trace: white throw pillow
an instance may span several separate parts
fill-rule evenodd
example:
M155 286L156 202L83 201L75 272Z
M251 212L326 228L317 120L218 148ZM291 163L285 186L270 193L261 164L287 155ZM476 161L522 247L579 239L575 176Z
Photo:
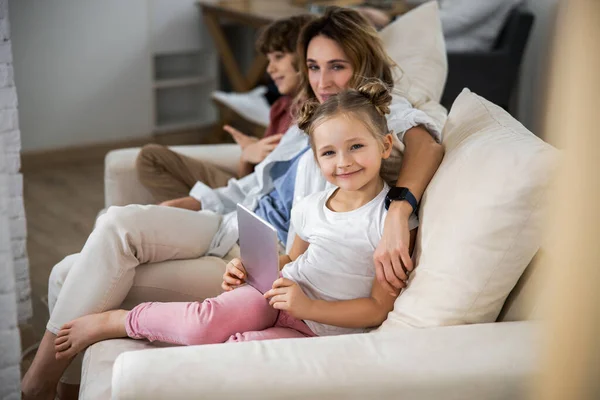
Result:
M443 143L446 151L444 159L423 197L420 212L420 224L416 250L416 269L411 276L408 287L396 301L395 307L379 330L384 331L399 327L426 327L495 321L506 298L540 246L542 238L543 215L550 185L557 166L558 151L538 138L501 108L465 89L454 102L443 132Z
M387 53L400 68L395 70L395 87L404 93L410 102L417 107L430 101L439 102L441 98L445 84L447 73L447 59L445 45L437 1L431 1L416 8L403 15L379 32Z

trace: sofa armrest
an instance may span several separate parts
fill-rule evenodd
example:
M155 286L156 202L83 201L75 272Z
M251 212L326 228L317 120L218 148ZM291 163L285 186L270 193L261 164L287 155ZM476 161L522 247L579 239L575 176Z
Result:
M366 398L387 399L405 398L416 399L513 399L526 398L529 381L536 372L535 336L538 328L535 322L513 322L399 331L392 333L379 333L315 338L157 349L123 353L115 361L112 380L112 399L230 398L293 399L362 399Z
M139 148L132 148L110 151L105 158L105 207L114 206L121 206L129 204L152 204L156 202L150 193L141 184L138 179L135 167L135 162L140 150ZM174 146L169 148L193 158L210 162L232 173L236 173L241 152L240 147L235 144L220 144L214 145Z

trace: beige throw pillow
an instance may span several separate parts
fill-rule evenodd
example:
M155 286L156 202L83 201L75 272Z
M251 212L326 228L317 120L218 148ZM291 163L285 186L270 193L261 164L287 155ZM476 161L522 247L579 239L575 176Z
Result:
M544 206L550 194L549 187L557 166L558 151L535 136L501 108L465 89L458 97L453 105L443 132L443 142L446 152L443 161L423 197L420 210L420 224L416 250L417 267L411 276L408 287L396 301L395 307L378 331L385 331L400 327L429 327L433 326L491 322L495 321L506 298L541 244Z
M416 108L430 101L439 102L444 88L447 74L447 57L437 1L431 1L416 8L403 15L382 30L380 34L385 48L390 57L400 68L395 70L395 87L403 93Z

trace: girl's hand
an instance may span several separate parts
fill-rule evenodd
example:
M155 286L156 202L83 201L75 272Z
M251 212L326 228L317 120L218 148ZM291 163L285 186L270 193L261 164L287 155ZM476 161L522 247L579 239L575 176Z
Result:
M390 295L397 296L400 290L405 287L409 272L413 270L413 264L409 253L410 239L408 220L412 211L412 207L405 201L391 203L385 221L383 234L381 240L374 253L373 259L375 264L377 280L383 288L387 290Z
M241 260L239 258L235 258L227 264L225 274L224 272L223 278L222 289L226 291L230 291L236 288L245 283L245 279L247 275L246 271L242 264Z
M298 284L286 278L278 278L273 284L273 288L265 293L263 297L270 299L269 303L273 308L286 311L295 318L300 319L308 319L311 312L313 301L306 296Z

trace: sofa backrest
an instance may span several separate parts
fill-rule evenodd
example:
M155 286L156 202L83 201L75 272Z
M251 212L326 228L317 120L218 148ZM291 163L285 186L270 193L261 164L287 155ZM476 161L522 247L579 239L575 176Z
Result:
M548 275L546 268L547 265L543 250L540 250L524 272L506 300L498 317L497 321L501 322L531 320L541 318L544 290L546 286L546 279Z

